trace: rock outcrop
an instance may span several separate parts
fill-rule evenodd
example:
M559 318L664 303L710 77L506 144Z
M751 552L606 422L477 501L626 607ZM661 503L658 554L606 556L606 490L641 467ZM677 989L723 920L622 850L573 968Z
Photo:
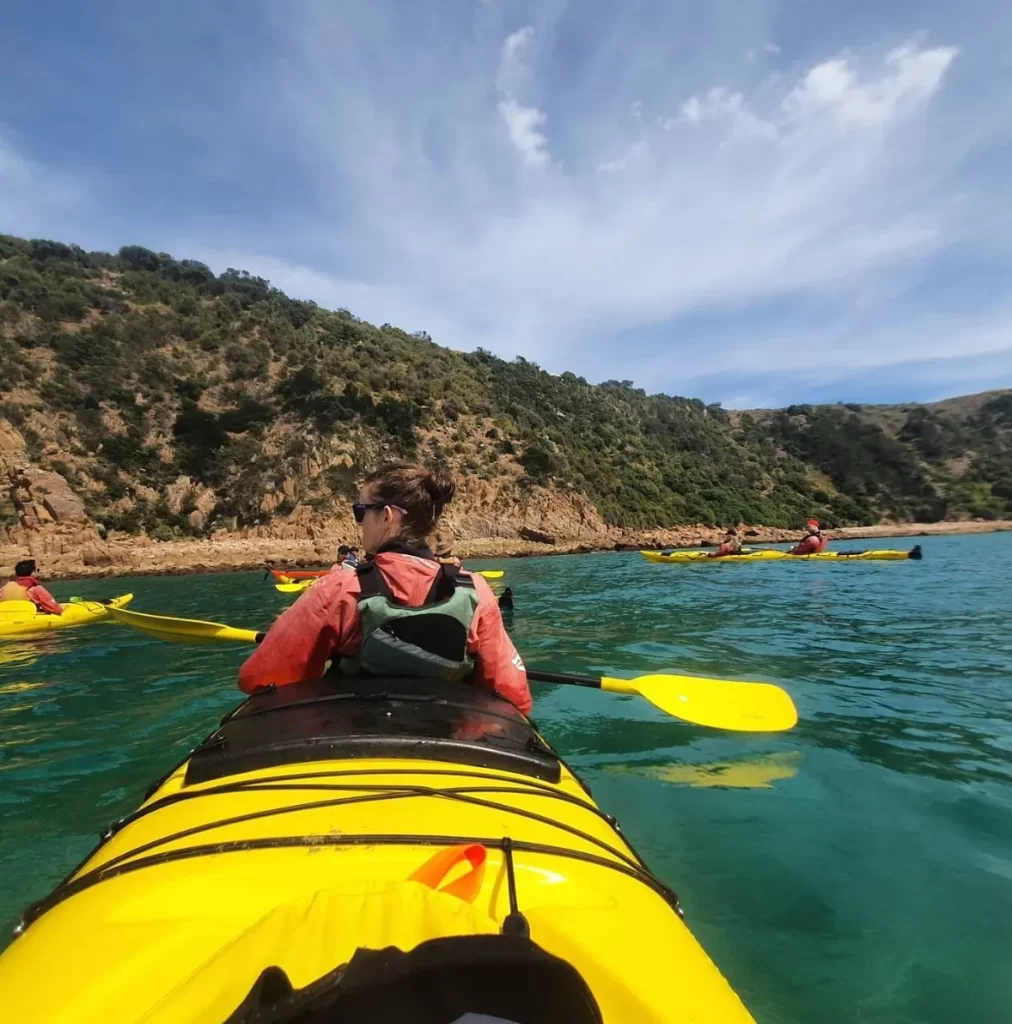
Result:
M0 528L0 575L9 574L18 560L27 556L36 559L50 575L67 575L85 571L107 571L115 564L127 572L131 561L119 562L88 515L83 501L60 473L43 471L28 464L23 436L5 420L0 420L0 473L6 486L8 502L17 523Z

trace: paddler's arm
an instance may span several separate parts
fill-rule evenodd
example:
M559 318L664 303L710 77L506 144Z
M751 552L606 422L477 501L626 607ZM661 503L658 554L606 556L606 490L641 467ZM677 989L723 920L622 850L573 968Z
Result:
M533 703L523 662L505 629L497 602L487 583L481 576L473 577L479 600L479 604L469 638L469 651L475 656L475 683L493 691L513 704L526 715L531 709Z
M36 585L29 588L28 593L29 598L43 613L54 615L61 615L63 612L63 606L50 594L46 588L40 585Z
M271 684L283 685L321 677L331 653L347 639L344 635L350 627L349 612L354 615L355 601L346 594L346 583L354 577L338 572L322 577L275 621L258 647L239 670L238 685L243 692L251 693L259 687Z

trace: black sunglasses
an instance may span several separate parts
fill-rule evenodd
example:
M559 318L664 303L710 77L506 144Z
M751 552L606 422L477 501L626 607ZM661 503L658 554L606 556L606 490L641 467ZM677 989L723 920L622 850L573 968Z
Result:
M354 503L352 506L353 515L357 524L362 524L367 511L372 510L382 510L383 508L390 507L399 511L406 515L407 511L399 506L384 503Z

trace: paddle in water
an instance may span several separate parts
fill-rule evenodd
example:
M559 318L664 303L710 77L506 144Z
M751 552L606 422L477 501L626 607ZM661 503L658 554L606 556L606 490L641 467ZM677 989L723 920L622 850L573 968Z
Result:
M757 732L789 731L798 721L797 711L789 695L780 687L768 683L722 680L673 674L651 674L629 679L584 676L545 672L528 667L528 680L600 689L608 692L641 696L669 715L694 724L732 731Z
M768 683L722 680L671 674L650 674L631 679L572 675L528 669L528 679L535 681L600 689L608 692L641 696L669 715L694 724L734 731L763 732L786 731L797 723L797 712L789 695L778 686ZM110 614L123 624L162 640L189 642L233 641L259 644L265 633L200 620L184 619L109 608Z

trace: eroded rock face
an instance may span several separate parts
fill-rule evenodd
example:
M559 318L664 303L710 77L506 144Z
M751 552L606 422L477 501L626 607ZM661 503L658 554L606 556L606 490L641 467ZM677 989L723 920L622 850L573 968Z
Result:
M58 472L35 472L34 477L30 477L30 498L36 504L41 504L55 522L86 524L90 522L83 502L73 491L65 479Z
M25 461L25 442L20 432L16 430L10 422L5 419L0 419L0 470L5 478L15 468L22 465Z
M10 456L12 449L10 432L5 432L4 446L8 457L6 468L8 498L18 519L18 525L0 531L0 575L9 574L17 561L27 556L34 558L47 575L73 574L86 569L112 566L116 560L112 552L87 514L83 501L71 488L62 475L12 463Z
M181 514L183 508L193 489L193 483L189 476L179 476L176 480L166 486L164 493L166 503L170 511L175 515Z

